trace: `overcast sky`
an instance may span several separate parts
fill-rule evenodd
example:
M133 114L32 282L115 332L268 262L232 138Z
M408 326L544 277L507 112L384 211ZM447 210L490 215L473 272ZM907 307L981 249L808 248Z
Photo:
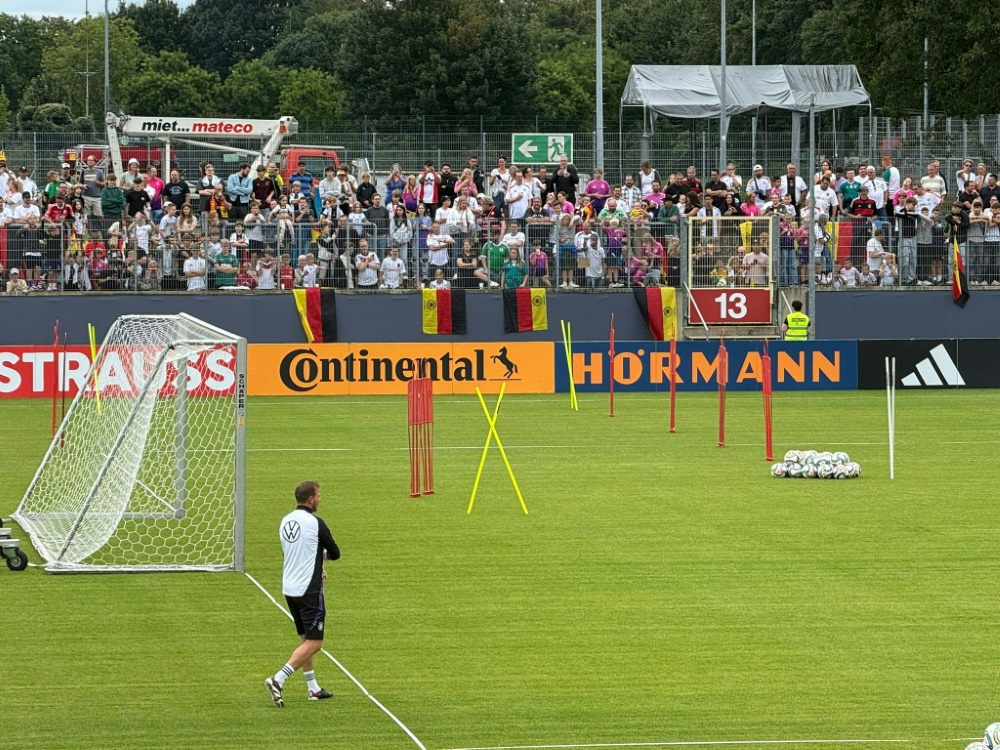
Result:
M37 18L44 16L62 16L70 18L83 18L88 3L84 0L33 0L29 5L29 10L20 9L15 13L13 8L4 11L16 15L26 15ZM104 0L90 0L89 9L92 15L103 14ZM175 0L178 6L182 9L192 4L195 0ZM118 7L118 0L108 0L109 8L112 12ZM138 0L131 0L132 3Z

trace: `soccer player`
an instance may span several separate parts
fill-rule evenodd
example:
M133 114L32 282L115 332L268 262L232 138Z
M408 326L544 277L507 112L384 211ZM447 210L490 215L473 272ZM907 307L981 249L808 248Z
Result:
M301 667L307 682L309 700L330 699L333 695L318 685L313 667L313 657L322 647L325 613L323 582L326 576L323 565L325 559L336 560L340 558L340 551L326 523L315 514L320 503L320 487L316 481L303 481L295 488L296 508L282 519L279 532L284 557L282 589L301 642L284 666L274 675L265 679L265 684L276 706L283 707L283 686L288 677Z

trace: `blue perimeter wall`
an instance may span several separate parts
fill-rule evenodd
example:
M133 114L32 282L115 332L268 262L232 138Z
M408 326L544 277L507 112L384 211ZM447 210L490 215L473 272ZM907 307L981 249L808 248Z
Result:
M43 295L32 297L0 297L0 345L37 345L51 343L53 320L60 319L60 330L68 333L70 344L87 342L86 323L95 322L100 336L122 314L160 314L186 312L244 337L251 343L296 343L305 339L290 293L259 293L251 295L227 294L203 295ZM952 304L950 289L859 292L839 291L817 293L816 337L825 340L996 338L1000 329L1000 290L975 292L965 310ZM468 335L430 337L421 332L421 299L419 294L340 294L337 298L339 341L348 342L440 342L444 341L491 342L504 340L501 294L471 291L467 294ZM650 338L631 293L562 293L549 295L549 331L510 335L515 341L561 340L560 319L572 321L574 342L607 341L611 313L615 315L616 335L619 341L644 341Z

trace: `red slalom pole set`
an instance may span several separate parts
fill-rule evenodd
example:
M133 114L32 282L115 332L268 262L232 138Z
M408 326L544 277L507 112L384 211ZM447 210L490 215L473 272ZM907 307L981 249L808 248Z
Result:
M670 410L669 421L669 433L675 433L676 386L676 375L677 359L676 340L673 336L670 341L670 368L669 401Z
M762 359L762 385L765 438L765 461L773 462L773 425L772 402L772 379L771 360L768 349L768 342L764 340L764 353Z
M408 427L410 470L410 497L418 497L422 494L427 495L434 494L433 481L433 380L425 376L424 361L418 363L418 377L412 379L407 383Z
M610 320L609 345L609 383L610 405L610 417L614 418L614 395L615 373L615 339L614 316L612 312Z
M726 387L728 380L728 355L724 343L724 339L720 339L720 343L717 364L717 378L719 405L719 424L718 447L725 447L725 419Z

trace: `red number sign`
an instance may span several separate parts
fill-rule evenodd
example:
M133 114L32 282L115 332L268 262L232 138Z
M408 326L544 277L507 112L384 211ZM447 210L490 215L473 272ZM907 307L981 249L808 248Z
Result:
M689 304L689 319L692 324L724 325L743 324L771 324L772 320L769 289L764 288L692 288Z

